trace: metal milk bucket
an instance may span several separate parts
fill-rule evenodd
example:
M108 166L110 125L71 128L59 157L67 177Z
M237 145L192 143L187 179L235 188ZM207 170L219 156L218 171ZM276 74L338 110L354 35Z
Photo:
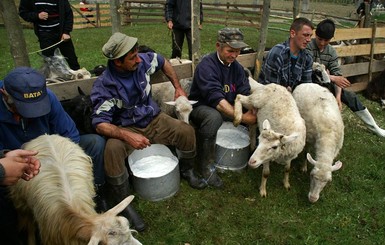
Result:
M217 133L216 146L216 165L217 169L222 170L226 170L239 171L244 169L247 165L249 159L250 153L250 140L249 133L247 128L241 125L236 127L230 122L224 122L219 129Z
M128 158L128 161L130 169L133 174L133 186L135 191L141 198L152 201L159 201L171 197L177 193L180 187L180 177L178 159L172 153L169 148L164 145L158 144L154 144L142 150L134 150Z

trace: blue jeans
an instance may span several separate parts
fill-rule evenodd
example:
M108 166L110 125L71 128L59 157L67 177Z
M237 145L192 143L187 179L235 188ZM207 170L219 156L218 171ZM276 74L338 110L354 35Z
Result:
M80 135L80 140L79 144L85 152L85 153L91 157L93 162L94 184L99 185L100 185L104 184L105 180L104 165L104 156L105 140L102 136L95 134L87 134L83 135Z

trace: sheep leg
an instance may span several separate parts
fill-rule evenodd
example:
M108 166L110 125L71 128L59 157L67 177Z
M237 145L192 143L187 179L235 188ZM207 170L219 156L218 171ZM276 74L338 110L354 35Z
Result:
M242 119L242 106L244 100L246 99L241 97L247 97L239 94L236 97L234 104L234 119L233 123L236 127L237 126L241 123Z
M262 176L260 188L260 196L262 197L266 197L267 195L266 187L267 179L268 178L270 174L269 163L264 163L263 166Z
M289 161L285 164L284 177L283 182L285 189L289 190L290 188L289 177L291 165L291 161Z

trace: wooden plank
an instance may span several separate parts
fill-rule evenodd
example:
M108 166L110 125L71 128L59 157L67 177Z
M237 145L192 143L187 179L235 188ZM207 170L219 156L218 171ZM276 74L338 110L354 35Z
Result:
M249 68L254 67L255 65L255 64L257 53L252 53L248 54L242 54L237 57L237 61L243 66Z
M359 75L363 75L368 74L369 64L369 62L361 62L363 63L358 63L342 65L341 70L342 74L346 77L350 77ZM385 60L373 60L372 68L372 72L379 72L384 70L385 64Z
M350 29L336 29L335 34L331 41L333 42L334 41L349 40L360 39L371 38L372 32L372 28L352 28Z
M355 56L370 55L371 44L359 44L357 45L345 46L335 47L335 49L339 57Z

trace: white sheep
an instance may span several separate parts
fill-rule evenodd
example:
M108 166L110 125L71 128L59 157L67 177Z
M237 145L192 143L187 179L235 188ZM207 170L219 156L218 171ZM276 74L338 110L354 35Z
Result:
M303 149L305 145L305 123L300 114L292 96L285 87L277 84L270 84L264 85L257 83L257 87L250 96L237 95L234 107L234 125L238 125L241 121L242 113L242 105L248 109L257 109L257 117L260 133L258 146L250 158L248 163L251 168L256 168L263 164L263 168L262 179L260 189L260 195L265 198L267 194L266 187L267 179L270 173L269 164L272 161L285 165L285 173L283 182L286 189L290 189L289 178L289 172L292 159L296 158Z
M46 245L57 244L69 245L84 244L94 245L101 244L117 245L121 244L132 245L142 244L132 236L127 219L121 216L117 216L132 200L134 196L129 196L113 208L102 214L96 213L93 199L95 192L93 185L92 162L91 158L85 154L81 147L74 143L70 139L56 135L43 135L27 143L22 148L39 151L37 157L41 163L40 173L30 181L21 181L11 187L11 197L21 219L21 223L28 232L28 241L30 245L35 243L35 224L38 227L42 244Z
M327 88L311 83L298 85L293 94L300 112L306 123L306 136L307 148L314 146L315 150L316 160L314 160L308 152L307 157L308 160L314 167L311 172L310 177L310 190L308 196L309 201L312 203L316 202L319 198L320 193L328 182L332 181L332 172L341 168L342 164L339 160L333 164L333 162L343 145L344 131L344 126L340 111L336 100L333 95ZM301 170L306 171L307 169L306 162Z
M322 64L317 62L313 62L312 69L313 70L312 74L312 78L313 82L320 84L330 83L331 81L328 73L326 70L325 65Z
M163 103L174 106L175 113L177 118L182 121L187 122L185 123L189 124L189 116L190 114L193 109L192 105L198 102L196 101L188 100L188 98L184 96L180 96L174 101L167 101Z
M152 97L159 106L162 112L166 113L166 114L183 121L189 123L188 119L190 114L192 110L192 105L198 102L196 101L192 101L183 96L178 97L174 102L175 90L171 82L165 82L152 85ZM191 78L186 79L181 79L180 83L182 87L187 94L189 94L190 89L192 81Z

